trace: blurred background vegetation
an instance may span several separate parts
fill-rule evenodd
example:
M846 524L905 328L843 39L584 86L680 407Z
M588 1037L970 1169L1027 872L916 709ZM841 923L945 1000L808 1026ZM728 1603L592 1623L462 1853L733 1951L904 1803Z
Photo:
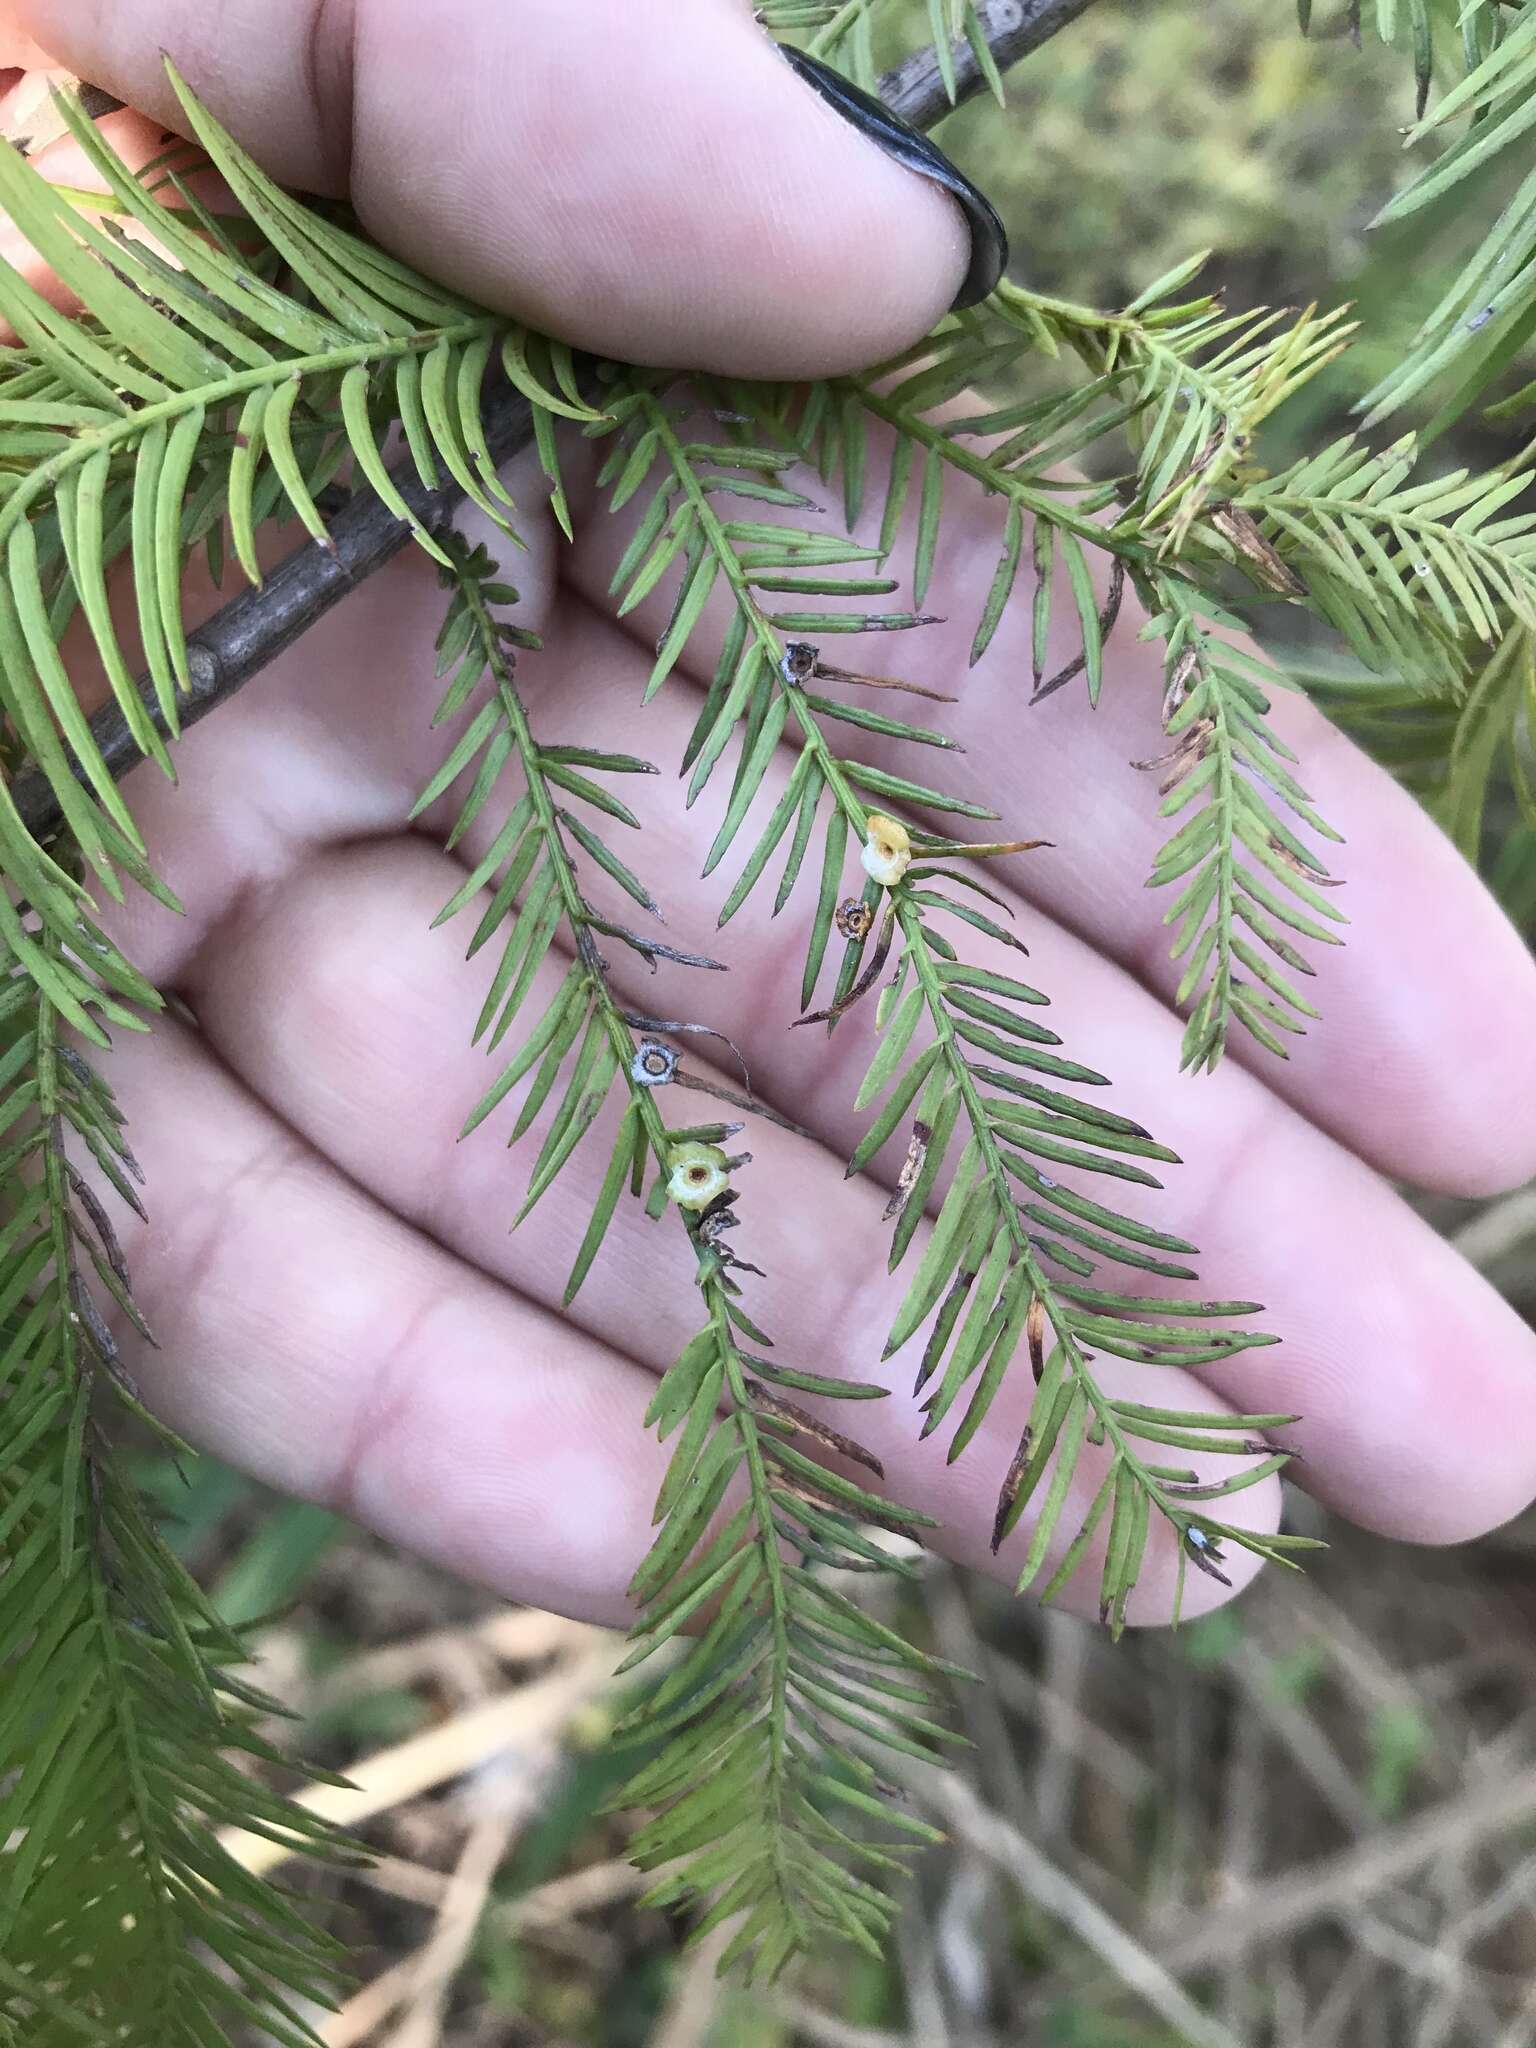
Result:
M1523 2048L1536 2043L1536 1528L1516 1525L1459 1554L1414 1554L1333 1526L1301 1496L1294 1513L1335 1545L1303 1582L1266 1583L1233 1610L1181 1633L1109 1646L1087 1625L1037 1612L935 1567L904 1622L989 1680L961 1703L975 1754L935 1797L950 1840L923 1863L896 1953L885 1966L840 1957L781 1997L746 2000L715 1983L709 1954L684 1957L676 1927L639 1908L601 1738L622 1705L607 1678L612 1644L596 1631L503 1607L309 1508L282 1503L208 1460L186 1473L147 1468L188 1556L235 1620L261 1617L262 1681L300 1717L303 1756L353 1774L360 1791L335 1796L381 1858L371 1874L301 1880L356 1964L358 1989L340 2016L316 2023L335 2048L1168 2048ZM1354 301L1366 330L1360 347L1276 422L1270 461L1337 431L1442 286L1476 229L1455 208L1389 240L1367 234L1372 215L1410 171L1399 137L1413 110L1403 57L1328 31L1302 42L1289 0L1105 0L1014 76L1008 115L983 104L954 117L945 138L1008 215L1021 277L1073 299L1116 303L1201 246L1235 304ZM1441 1202L1431 1212L1529 1315L1536 1310L1536 1193L1481 1207ZM1479 834L1481 857L1517 917L1536 926L1536 857L1496 789ZM1439 449L1444 461L1486 461L1510 449L1474 421ZM1415 729L1386 720L1369 737L1400 765L1415 760Z
M1051 46L1011 76L1007 114L984 100L959 111L944 128L945 144L978 177L1008 219L1018 275L1043 291L1104 305L1120 304L1200 248L1212 250L1214 268L1236 303L1351 299L1368 258L1368 221L1414 166L1403 152L1399 133L1413 111L1402 57L1373 41L1358 48L1325 32L1301 38L1292 8L1235 0L1102 0Z

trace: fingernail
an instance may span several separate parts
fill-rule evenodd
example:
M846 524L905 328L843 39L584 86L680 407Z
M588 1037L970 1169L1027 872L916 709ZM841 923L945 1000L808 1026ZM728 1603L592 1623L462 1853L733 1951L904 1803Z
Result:
M982 191L925 135L891 112L883 103L816 58L787 45L780 48L791 66L837 111L906 168L941 186L957 201L965 215L970 233L971 260L952 309L957 311L978 303L994 289L1006 268L1009 252L1006 232L998 213Z

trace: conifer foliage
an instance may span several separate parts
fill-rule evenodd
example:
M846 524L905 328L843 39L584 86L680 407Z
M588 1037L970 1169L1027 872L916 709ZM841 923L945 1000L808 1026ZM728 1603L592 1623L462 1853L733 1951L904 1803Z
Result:
M508 1220L528 1213L585 1147L607 1146L605 1172L568 1274L572 1302L627 1204L642 1210L698 1288L698 1332L658 1387L648 1423L671 1448L652 1549L636 1571L631 1803L645 1815L635 1852L700 1931L730 1922L730 1955L764 1979L826 1937L879 1949L904 1851L928 1833L882 1781L881 1751L938 1755L948 1741L934 1684L954 1674L854 1597L863 1573L915 1573L923 1520L884 1495L881 1469L845 1418L889 1390L773 1349L774 1285L753 1266L752 1174L740 1119L700 1119L700 1093L757 1106L684 1062L702 1024L628 1010L609 971L619 951L712 974L722 962L664 939L625 780L657 769L593 733L535 734L516 680L529 645L502 562L414 509L384 451L396 435L423 490L452 489L516 538L487 423L508 390L523 400L558 519L570 531L560 454L574 434L597 443L603 499L634 522L613 586L626 612L659 588L673 598L646 695L664 691L711 614L729 621L681 763L689 803L718 778L730 791L702 870L719 878L720 926L763 896L803 934L802 1024L869 1035L854 1172L883 1169L904 1300L868 1365L899 1354L951 1459L964 1453L1009 1375L1030 1374L1029 1419L997 1498L994 1549L1028 1516L1018 1583L1050 1599L1095 1556L1100 1614L1118 1631L1159 1523L1189 1567L1218 1576L1235 1545L1288 1565L1305 1544L1227 1521L1223 1502L1285 1464L1267 1435L1292 1417L1189 1414L1158 1404L1155 1366L1212 1366L1265 1342L1259 1305L1196 1294L1196 1255L1149 1200L1174 1154L1097 1097L1106 1080L1064 1046L986 865L1031 843L943 786L947 740L837 649L861 633L904 633L921 702L923 628L946 524L963 492L985 491L997 511L997 570L969 628L982 663L1010 606L1033 617L1033 698L1076 687L1097 704L1135 604L1167 670L1157 885L1182 973L1186 1066L1214 1068L1236 1033L1277 1058L1326 1003L1326 950L1342 938L1328 826L1269 714L1284 679L1236 623L1261 601L1310 611L1381 698L1440 720L1467 840L1486 779L1532 714L1536 531L1522 462L1482 476L1425 469L1413 437L1371 431L1446 376L1461 408L1516 356L1536 303L1536 206L1523 187L1353 437L1268 474L1258 452L1263 421L1350 342L1341 314L1230 313L1185 266L1110 313L1007 284L890 364L805 386L717 384L597 363L447 292L258 170L172 72L190 141L134 176L76 101L60 109L107 191L86 203L0 150L0 206L81 305L65 315L0 259L0 310L20 340L0 358L0 1103L0 2027L29 2042L223 2043L246 2021L298 2048L336 1962L286 1897L250 1878L216 1843L223 1825L270 1833L321 1856L349 1853L241 1762L268 1756L239 1641L177 1564L111 1451L114 1409L138 1414L132 1348L149 1342L113 1217L142 1207L139 1169L110 1089L109 1034L152 1028L159 996L98 927L100 902L140 888L174 909L118 784L119 753L79 708L58 644L82 619L110 684L118 739L168 772L195 663L181 590L193 558L258 584L257 529L281 519L324 550L338 490L398 514L441 570L444 759L417 807L454 806L450 845L489 821L486 849L442 911L489 968L476 1034L494 1077L466 1124L537 1144ZM1412 54L1421 128L1453 139L1393 210L1403 215L1529 134L1536 4L1378 4L1373 25ZM891 15L883 0L772 0L764 19L869 84ZM965 49L1000 94L984 6L930 0L944 81ZM1103 1356L1147 1367L1146 1399L1107 1390ZM210 213L189 178L211 164L232 204ZM592 904L599 875L634 905L623 923ZM1102 1476L1082 1513L1072 1487L1086 1448ZM1070 623L1074 658L1047 671L1057 613ZM971 958L978 935L1016 962L1008 974Z

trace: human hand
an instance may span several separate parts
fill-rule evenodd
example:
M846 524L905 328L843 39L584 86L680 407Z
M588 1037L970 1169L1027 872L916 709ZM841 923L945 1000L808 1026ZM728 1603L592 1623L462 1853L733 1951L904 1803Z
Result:
M521 1599L619 1621L664 1459L640 1423L653 1381L692 1328L692 1292L638 1215L619 1222L570 1318L551 1312L593 1191L577 1169L508 1240L519 1183L488 1132L460 1149L453 1138L486 1073L468 1038L485 977L427 924L495 828L445 854L442 817L407 835L400 822L443 748L428 728L439 593L417 560L381 575L179 750L180 792L139 777L130 794L160 870L189 908L179 923L139 902L114 927L132 956L196 1016L117 1052L110 1066L152 1188L157 1228L132 1253L140 1299L164 1347L136 1370L177 1426L277 1485L340 1505L389 1535ZM1371 1170L1470 1193L1508 1183L1536 1168L1536 976L1499 913L1415 806L1301 703L1275 716L1347 843L1351 943L1323 965L1323 1021L1288 1066L1180 1082L1163 932L1141 886L1159 831L1130 761L1159 752L1160 675L1123 627L1100 711L1064 696L1026 715L1029 623L1011 618L969 679L961 629L932 628L897 662L963 699L947 717L968 749L965 791L1056 846L1003 872L1069 1049L1117 1077L1113 1098L1185 1158L1157 1220L1201 1242L1206 1293L1258 1295L1283 1342L1157 1392L1171 1406L1301 1412L1299 1479L1356 1521L1412 1540L1456 1540L1515 1513L1536 1486L1536 1339ZM161 116L161 46L268 169L302 184L350 187L372 231L432 272L580 343L631 358L792 376L873 359L921 333L947 304L965 264L964 236L946 201L837 122L724 0L654 12L629 4L566 7L408 9L402 5L243 10L34 0L26 26L79 71ZM744 1048L757 1092L815 1129L816 1145L755 1127L743 1233L772 1278L781 1354L813 1368L871 1377L897 1292L884 1275L883 1193L840 1175L859 1128L848 1107L866 1045L856 1017L831 1040L787 1030L800 932L746 914L731 973L677 997ZM520 670L539 731L678 759L698 670L640 715L655 607L615 622L605 593L623 522L587 521L567 553L547 520L525 514L524 617L550 648ZM859 1417L893 1495L938 1517L949 1554L987 1569L992 1505L1028 1403L1016 1386L954 1467L899 1396ZM641 786L649 874L684 942L713 928L718 893L694 880L715 816L681 811L661 782ZM992 577L999 523L982 500L955 508L940 583L959 614ZM1157 1530L1132 1615L1167 1615L1175 1558ZM1236 1497L1229 1508L1266 1527L1279 1505L1272 1485ZM532 470L512 479L522 505L541 502ZM1203 1577L1189 1606L1221 1596Z

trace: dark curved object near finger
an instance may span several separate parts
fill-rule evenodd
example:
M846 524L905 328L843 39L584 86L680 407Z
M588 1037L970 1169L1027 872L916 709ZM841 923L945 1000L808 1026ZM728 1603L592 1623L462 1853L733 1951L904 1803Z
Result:
M940 185L954 197L966 216L971 238L971 261L953 306L956 311L984 300L1000 280L1008 262L1008 242L1003 223L986 195L926 136L891 111L882 102L816 58L789 46L780 46L787 61L835 109L906 168Z

